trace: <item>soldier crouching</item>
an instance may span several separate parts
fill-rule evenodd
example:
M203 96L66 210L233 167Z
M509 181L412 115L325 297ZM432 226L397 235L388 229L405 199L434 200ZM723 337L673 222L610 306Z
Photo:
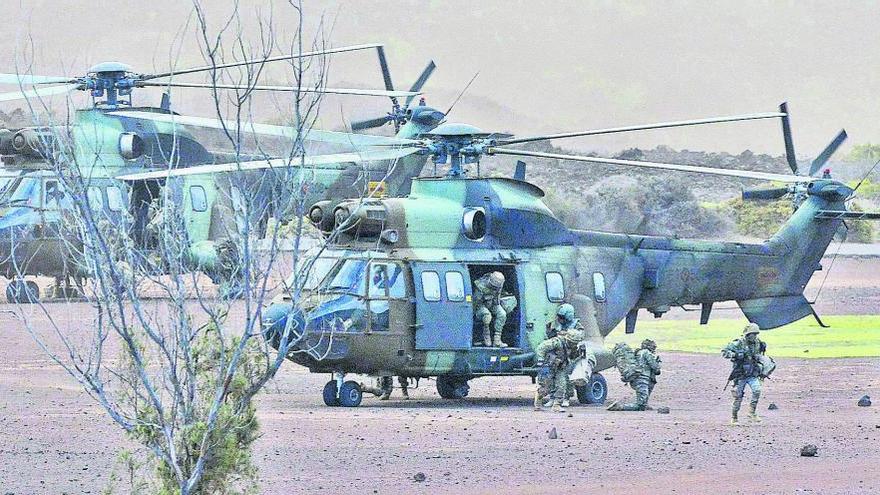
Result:
M642 411L647 410L650 396L657 381L656 376L661 374L661 359L656 353L656 343L650 339L645 339L642 343L640 349L635 352L635 372L632 377L625 377L625 380L635 392L635 402L622 404L617 400L606 409L610 411Z

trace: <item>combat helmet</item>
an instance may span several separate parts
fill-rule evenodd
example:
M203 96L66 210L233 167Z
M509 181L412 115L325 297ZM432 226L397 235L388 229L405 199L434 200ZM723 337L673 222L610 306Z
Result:
M505 276L500 272L497 271L490 273L488 278L489 284L493 287L500 290L503 286L505 281Z
M576 318L574 307L570 304L566 303L559 306L556 313L557 317L561 317L563 319L567 322L572 322Z
M651 339L644 339L641 344L641 348L650 350L651 352L655 351L657 347L656 342Z
M743 330L743 336L747 336L751 334L756 334L760 333L760 328L757 324L753 323L749 323Z

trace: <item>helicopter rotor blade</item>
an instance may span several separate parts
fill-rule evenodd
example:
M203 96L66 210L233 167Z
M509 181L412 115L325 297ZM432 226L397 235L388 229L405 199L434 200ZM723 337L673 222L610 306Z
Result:
M52 76L45 76L22 74L5 74L0 74L0 84L30 85L39 84L53 84L74 82L76 80L70 77Z
M782 102L779 107L780 113L784 114L781 120L785 151L786 160L794 174L799 174L799 169L796 158L791 130L789 113L788 111L787 102Z
M410 92L419 92L433 73L436 68L435 61L431 60L411 87ZM416 96L410 96L406 98L404 105L404 110L408 109Z
M686 172L733 177L789 183L809 182L813 179L803 177L779 174L726 169L643 161L626 160L607 158L549 153L527 151L523 150L511 150L500 148L491 147L487 150L487 154L493 154L545 158L617 165Z
M351 124L351 130L356 131L374 128L383 126L392 120L389 116L372 119L356 121Z
M785 117L786 113L776 112L772 112L709 118L638 125L583 131L519 138L499 142L498 145L509 145L565 138L608 134L644 130L657 129L720 123L767 119Z
M68 93L80 87L80 84L70 84L68 85L54 86L35 88L27 90L22 90L4 93L0 94L0 101L10 101L56 95Z
M782 198L790 192L788 188L773 188L771 189L748 189L742 191L742 200L770 200Z
M302 168L356 162L394 160L420 152L419 148L405 148L397 150L373 151L358 153L347 153L298 157L290 159L269 159L253 161L215 164L163 170L122 175L115 178L127 181L154 180L185 176L248 171L274 169Z
M108 114L112 115L157 122L216 129L238 129L256 134L293 138L298 137L298 131L296 127L274 125L232 120L224 121L215 119L149 112L129 111L116 111ZM316 129L304 129L304 140L308 140L359 147L380 146L411 146L420 143L420 141L390 137L346 133L320 130Z
M847 134L845 130L841 130L838 134L813 161L810 168L809 173L810 176L816 176L817 172L823 167L840 146L847 138Z
M365 89L318 88L304 86L300 87L290 86L264 86L260 85L254 86L227 84L195 83L171 82L156 82L144 81L137 84L139 86L214 89L253 91L301 92L306 93L334 94L382 97L405 97L414 94L406 91L392 91Z
M355 51L375 48L381 46L380 44L363 44L310 52L305 52L297 54L258 58L245 61L182 69L155 74L148 74L142 75L141 80L145 81L154 79L207 71L239 66L261 64L271 62L288 60L339 53Z

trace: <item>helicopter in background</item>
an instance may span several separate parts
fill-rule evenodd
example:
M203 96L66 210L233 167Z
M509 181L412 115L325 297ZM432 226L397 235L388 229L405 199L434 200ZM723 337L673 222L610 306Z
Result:
M159 107L135 107L132 103L132 90L143 87L171 87L268 91L301 91L391 98L395 114L394 122L401 136L415 136L436 126L443 118L442 113L423 105L411 106L436 66L431 62L408 92L393 90L382 45L368 44L155 74L138 74L122 63L109 62L96 65L79 78L0 74L0 84L18 84L19 91L0 94L0 101L49 96L80 90L89 91L94 100L94 107L77 110L70 126L36 127L0 131L0 152L4 166L0 174L0 274L11 280L6 292L7 301L32 302L40 297L38 284L22 277L45 275L55 277L54 296L78 292L69 283L87 275L67 253L68 236L62 231L63 213L71 204L54 172L57 163L88 178L87 195L91 209L116 224L125 212L134 219L130 234L140 248L151 249L146 231L151 209L166 187L173 187L173 200L181 205L191 241L193 264L210 270L217 260L217 244L228 236L235 199L228 182L203 176L186 177L169 183L149 177L149 172L203 165L231 171L247 170L248 163L268 161L264 154L243 155L208 151L192 131L238 126L247 133L296 139L296 128L245 122L231 122L179 115L170 109L170 98L166 92ZM402 142L393 138L309 129L303 142L351 150L321 156L300 163L315 173L307 206L319 200L357 196L365 185L392 193L408 191L410 178L418 174L427 159L413 156L399 161L399 153L372 148ZM387 90L196 84L156 79L225 68L371 49L378 51ZM72 150L71 156L61 156L62 149ZM272 188L267 187L265 199L268 203ZM407 98L401 107L398 98Z
M319 274L298 274L316 282L307 286L302 305L288 293L280 294L263 314L265 338L273 345L295 342L287 358L313 372L332 374L322 393L326 406L360 406L363 395L359 382L344 379L347 373L416 378L435 377L439 396L458 400L468 395L470 379L489 376L537 376L534 350L546 336L544 323L553 319L559 303L572 303L580 315L587 315L595 304L597 327L587 333L587 341L599 360L589 383L576 389L580 403L603 403L608 387L601 373L615 362L603 341L623 320L627 334L635 330L638 310L644 308L659 318L674 306L701 305L701 325L708 322L714 302L736 301L748 320L769 330L811 315L824 325L802 292L844 219L878 220L880 213L852 212L846 206L855 190L819 172L847 136L843 130L804 171L795 159L787 106L783 104L778 112L730 118L635 126L522 138L496 136L465 124L443 124L405 148L449 167L446 176L417 178L408 197L344 201L310 216L324 233L338 233L322 255ZM761 180L787 184L784 188L746 190L744 200L800 196L799 207L776 234L762 244L695 240L568 229L542 201L543 190L525 181L525 166L518 164L515 178L471 176L466 166L492 154L520 157L538 157ZM526 151L508 148L521 143L633 130L766 118L781 118L787 161L794 175ZM492 270L505 274L504 291L520 302L508 316L500 347L479 346L473 303L473 281Z

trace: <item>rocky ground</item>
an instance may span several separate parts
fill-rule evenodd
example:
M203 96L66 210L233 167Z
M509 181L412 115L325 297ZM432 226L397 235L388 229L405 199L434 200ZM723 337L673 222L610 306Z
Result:
M530 396L533 389L527 378L480 379L472 382L471 397L461 402L444 401L435 393L433 381L423 380L410 401L366 399L359 409L326 408L319 395L327 376L307 374L302 368L287 365L258 401L262 432L255 451L263 493L428 493L432 494L523 493L744 493L804 493L843 494L880 492L880 359L801 360L784 358L772 380L768 381L760 409L766 421L759 425L728 427L730 393L722 390L729 364L714 355L663 354L664 372L653 398L653 404L670 406L671 414L609 412L597 407L573 407L565 414L532 411ZM0 313L3 343L0 347L0 494L102 493L114 468L121 474L116 452L130 443L76 383L43 355L13 316ZM843 262L826 285L826 313L877 312L878 292L876 261L863 264ZM611 398L627 397L632 393L610 372ZM85 306L58 305L55 310L74 322ZM804 444L818 445L818 457L801 457L799 451ZM855 402L865 393L876 399L873 407L858 407ZM559 438L547 438L554 427ZM767 411L770 401L780 409Z

